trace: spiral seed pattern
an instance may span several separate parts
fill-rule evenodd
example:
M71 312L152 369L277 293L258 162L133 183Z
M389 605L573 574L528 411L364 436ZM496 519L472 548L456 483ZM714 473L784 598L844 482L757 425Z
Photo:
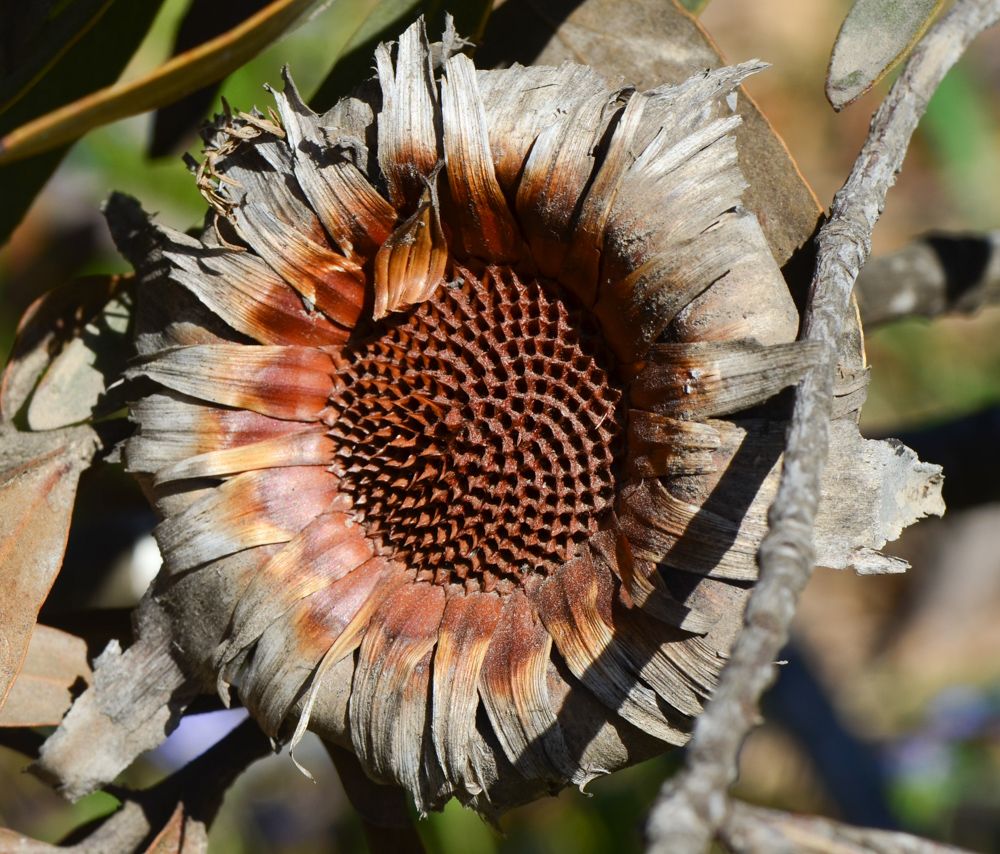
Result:
M327 424L339 447L333 467L369 530L388 551L417 569L419 578L441 584L464 582L468 589L508 591L534 574L549 575L595 533L600 519L612 506L624 435L615 362L591 316L550 282L521 282L511 270L490 268L480 280L468 272L410 313L387 318L367 340L340 353Z

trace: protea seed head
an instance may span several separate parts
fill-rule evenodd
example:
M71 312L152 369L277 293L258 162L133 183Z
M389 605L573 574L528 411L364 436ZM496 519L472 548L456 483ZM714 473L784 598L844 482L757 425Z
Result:
M749 412L801 377L814 350L794 341L799 317L754 216L743 209L730 93L759 63L700 74L682 84L639 93L582 66L476 71L451 34L432 50L420 22L376 53L377 79L321 117L305 107L288 76L274 115L226 113L209 128L198 180L213 210L197 240L149 222L131 199L113 198L108 219L141 280L132 414L139 427L126 453L163 519L156 534L166 562L155 592L174 609L177 645L189 668L228 699L234 690L268 734L283 738L308 726L353 750L373 779L407 787L422 810L439 808L453 795L487 814L683 743L721 666L754 564L780 451L780 432Z

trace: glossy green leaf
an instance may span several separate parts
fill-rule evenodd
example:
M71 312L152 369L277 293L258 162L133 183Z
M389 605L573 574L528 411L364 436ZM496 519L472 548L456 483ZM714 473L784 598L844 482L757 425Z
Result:
M68 145L59 149L42 154L12 166L0 166L0 179L5 187L4 203L0 208L0 247L5 244L14 230L21 222L34 200L57 168L68 150Z
M38 31L44 24L51 12L51 0L19 0L12 2L6 0L0 3L0 74L8 74L25 54L24 46L31 42Z
M26 94L0 116L0 135L74 100L112 83L119 77L147 33L163 0L146 0L138 3L127 0L117 0L51 67ZM5 243L65 154L68 146L64 145L11 166L0 166L0 183L4 188L4 203L0 208L0 245Z
M268 0L192 0L175 36L171 56L177 56L223 34L266 6ZM179 149L186 138L193 137L212 104L222 82L217 81L157 110L154 118L153 131L149 146L149 156L156 158L169 155Z
M310 100L310 107L321 112L327 110L341 98L373 74L372 56L375 48L380 42L393 40L422 14L428 22L428 33L433 40L443 32L446 11L454 16L456 33L473 41L481 35L488 19L492 6L490 0L469 0L456 4L447 4L439 0L382 0L367 18L341 52L327 77Z
M28 44L20 45L17 60L0 79L0 114L30 89L101 17L116 0L76 0L60 7L58 13L46 20L33 35Z
M63 145L100 126L168 104L234 71L273 43L325 0L274 0L267 7L228 32L168 61L146 75L102 89L17 128L0 139L0 164L7 164Z
M904 57L927 28L933 15L942 4L943 0L856 0L841 28L834 45L826 82L826 95L834 109L839 110L855 101L867 92Z

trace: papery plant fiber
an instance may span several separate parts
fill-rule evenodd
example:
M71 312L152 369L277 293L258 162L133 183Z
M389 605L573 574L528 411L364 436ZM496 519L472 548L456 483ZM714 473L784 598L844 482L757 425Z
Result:
M197 180L213 209L200 239L149 222L133 200L114 196L107 212L117 241L139 272L138 358L130 371L136 432L125 453L163 520L156 534L166 562L153 592L174 609L174 651L206 687L245 704L267 734L295 741L306 726L354 751L370 777L409 789L421 810L439 809L453 796L487 815L683 744L717 677L739 621L777 477L787 400L771 398L800 379L816 353L796 338L799 316L754 215L743 208L732 107L740 80L764 66L755 62L696 75L681 85L638 92L583 66L476 71L452 34L431 47L421 22L376 52L377 79L321 117L305 107L288 76L274 115L226 113L209 128Z

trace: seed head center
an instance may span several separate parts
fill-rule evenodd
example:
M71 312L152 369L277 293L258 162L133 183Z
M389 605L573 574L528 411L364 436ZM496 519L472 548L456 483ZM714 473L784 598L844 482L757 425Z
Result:
M480 280L468 273L404 316L395 315L382 322L368 339L348 348L340 356L328 425L339 447L333 468L369 531L387 551L417 570L419 578L441 584L461 582L474 588L508 590L535 573L545 575L573 556L577 546L587 541L614 502L618 452L623 443L619 388L614 361L594 320L549 282L521 282L511 271L492 269Z

